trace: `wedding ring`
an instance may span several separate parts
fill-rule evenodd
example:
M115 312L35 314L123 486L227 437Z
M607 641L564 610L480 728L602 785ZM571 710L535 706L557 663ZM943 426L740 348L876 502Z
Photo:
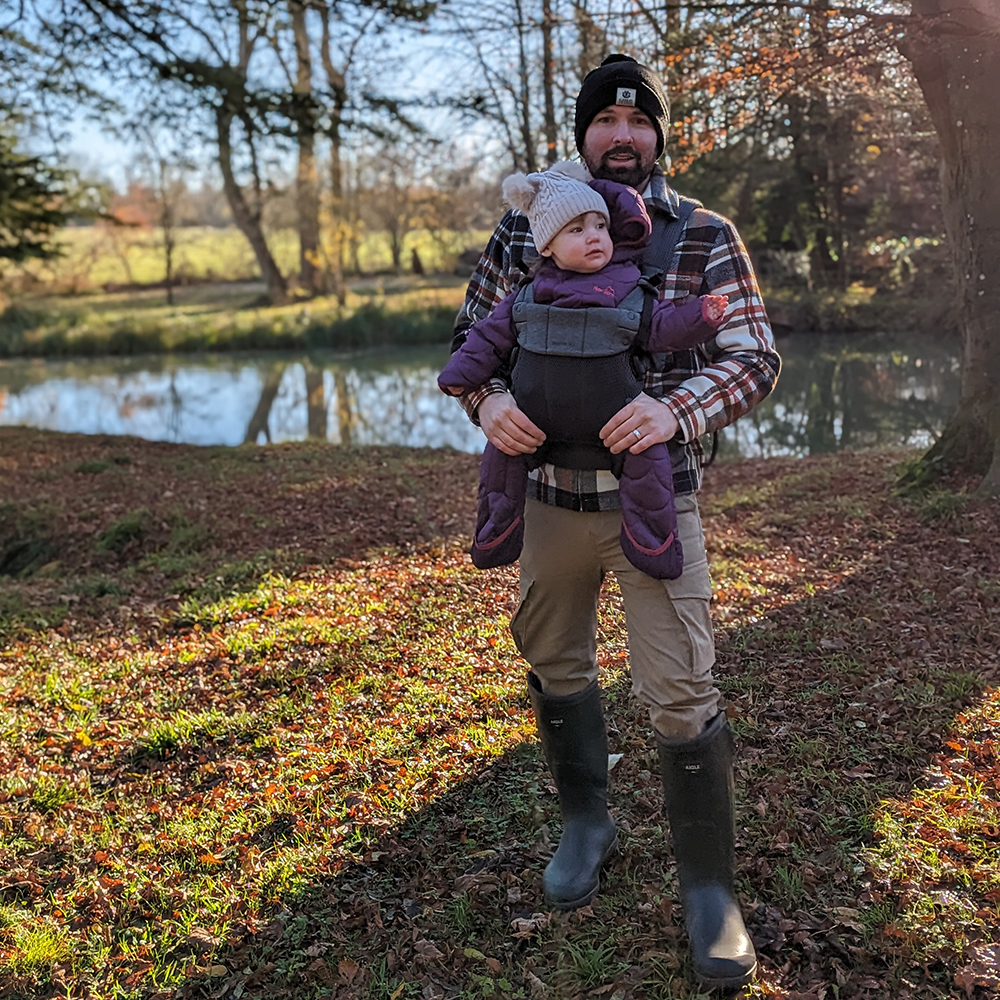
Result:
M634 429L632 433L635 435L637 440L640 440L642 436L640 431L638 429Z

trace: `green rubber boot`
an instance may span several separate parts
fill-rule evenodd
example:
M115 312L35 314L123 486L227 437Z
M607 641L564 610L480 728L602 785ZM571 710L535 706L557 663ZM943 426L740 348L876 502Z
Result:
M572 910L588 904L599 889L600 868L617 844L617 831L607 809L608 767L607 737L597 681L572 696L554 697L543 694L537 675L528 672L528 689L543 750L557 789L563 824L563 834L555 854L544 871L545 898L550 905L561 910Z
M673 841L679 883L695 973L705 986L738 988L751 982L757 971L756 957L733 887L735 822L734 818L733 739L724 713L718 714L698 737L688 741L672 742L656 732L667 813Z

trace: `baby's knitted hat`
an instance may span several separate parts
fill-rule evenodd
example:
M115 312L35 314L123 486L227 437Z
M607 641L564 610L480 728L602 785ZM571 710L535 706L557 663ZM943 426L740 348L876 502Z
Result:
M584 165L568 161L561 161L545 171L528 174L518 173L506 178L502 186L502 194L507 203L528 216L536 249L541 252L567 223L587 212L597 212L610 222L609 210L602 196L588 185L589 175Z

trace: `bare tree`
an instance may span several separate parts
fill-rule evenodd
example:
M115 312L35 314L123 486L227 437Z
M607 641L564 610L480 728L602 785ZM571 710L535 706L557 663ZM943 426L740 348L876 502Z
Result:
M164 256L165 286L168 305L175 305L175 263L174 259L181 202L187 191L185 175L192 167L191 162L175 151L168 150L164 136L158 135L150 127L146 126L141 129L145 149L139 158L140 166L149 179L149 187L155 199L156 223L160 230Z

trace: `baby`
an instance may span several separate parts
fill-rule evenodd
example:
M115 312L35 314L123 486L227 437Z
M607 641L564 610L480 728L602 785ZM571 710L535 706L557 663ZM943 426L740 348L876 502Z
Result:
M530 280L502 300L490 315L473 325L437 380L444 393L455 395L479 387L495 376L509 374L516 403L546 435L546 442L532 455L508 456L488 442L482 459L476 532L471 552L474 564L481 569L515 562L523 543L523 517L528 471L546 462L568 469L611 469L618 477L623 518L620 544L630 562L654 578L677 578L683 569L683 556L676 528L671 465L666 445L658 442L635 455L628 451L613 457L598 435L605 423L642 391L645 360L649 353L689 349L713 337L724 319L726 297L708 295L676 303L655 299L660 272L643 274L637 262L650 238L651 223L642 198L634 189L611 181L590 180L583 165L562 162L544 172L509 176L503 184L504 200L528 216L541 261Z

